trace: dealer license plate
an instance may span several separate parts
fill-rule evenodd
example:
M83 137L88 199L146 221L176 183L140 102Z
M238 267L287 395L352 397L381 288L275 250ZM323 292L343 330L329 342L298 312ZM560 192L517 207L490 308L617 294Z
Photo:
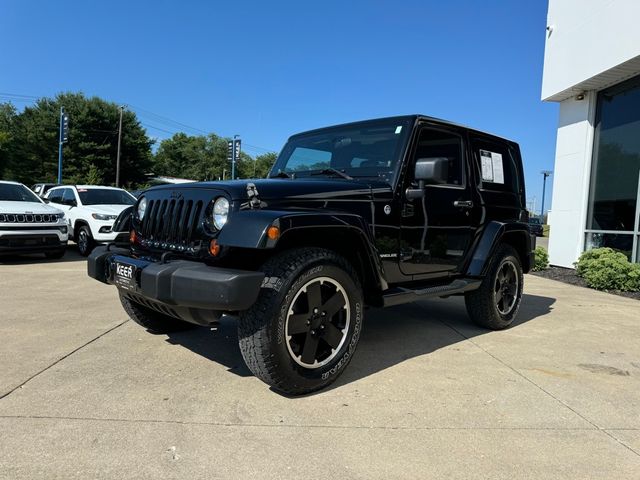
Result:
M136 290L136 273L137 267L133 265L121 262L115 262L114 283L118 286L125 289L130 290Z

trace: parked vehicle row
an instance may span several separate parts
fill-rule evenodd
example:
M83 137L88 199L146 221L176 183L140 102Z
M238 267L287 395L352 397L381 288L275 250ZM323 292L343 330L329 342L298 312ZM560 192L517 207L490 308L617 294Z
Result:
M0 181L0 254L31 253L44 253L47 258L60 258L64 255L68 239L68 228L62 211L52 206L46 204L43 200L22 184L16 182Z
M128 233L113 231L113 225L121 212L135 203L136 198L122 189L110 187L45 184L35 184L31 190L24 185L16 182L0 181L0 254L44 253L49 258L62 258L69 238L75 241L81 254L86 257L97 244L109 243L128 244Z

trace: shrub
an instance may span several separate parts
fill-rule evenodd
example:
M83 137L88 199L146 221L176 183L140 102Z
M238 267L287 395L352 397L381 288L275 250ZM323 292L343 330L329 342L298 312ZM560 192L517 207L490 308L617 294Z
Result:
M583 253L576 264L576 273L584 279L589 287L600 290L640 291L640 265L631 263L623 253L614 250L606 247L591 250Z
M535 260L534 264L532 268L533 271L539 271L547 269L549 265L549 259L547 251L544 247L538 246L534 250L535 256Z

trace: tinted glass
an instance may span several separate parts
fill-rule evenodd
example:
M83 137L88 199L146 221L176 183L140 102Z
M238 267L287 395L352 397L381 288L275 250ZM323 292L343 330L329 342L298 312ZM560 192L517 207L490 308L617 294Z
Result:
M432 129L421 129L414 159L433 158L447 158L447 165L446 172L447 180L446 184L455 185L463 185L463 172L462 139L457 135L448 132Z
M375 177L388 181L394 177L396 168L412 126L413 118L401 118L358 123L342 127L334 127L311 133L292 137L282 150L271 172L272 176L279 172L294 173L299 176L309 176L320 173L324 169L331 168L341 171L353 177ZM326 176L332 176L329 172Z
M595 248L608 247L623 253L631 260L631 257L633 249L633 234L598 233L592 232L594 233L587 233L586 238L585 249L588 250Z
M74 192L71 188L64 189L64 190L62 198L63 203L68 204L69 204L76 200L76 198Z
M534 224L537 225L541 224L541 223L540 219L536 218L530 218L529 221L530 224Z
M636 78L631 81L601 92L598 97L593 161L592 162L591 185L587 228L596 230L630 231L634 230L640 166L640 79Z
M22 185L8 184L0 184L0 201L36 202L40 204L40 201L36 195L30 190L26 187Z
M57 203L61 203L62 199L63 189L55 189L57 190L52 190L48 193L47 198L52 202Z
M123 190L118 190L93 188L91 189L78 189L78 194L83 205L133 205L135 202L135 198Z

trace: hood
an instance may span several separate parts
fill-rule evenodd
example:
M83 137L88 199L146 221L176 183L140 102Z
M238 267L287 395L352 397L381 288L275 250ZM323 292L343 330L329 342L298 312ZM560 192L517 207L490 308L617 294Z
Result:
M61 210L58 209L46 204L38 202L10 201L0 201L0 213L21 214L52 214L61 213Z
M122 211L131 205L90 205L82 207L89 212L93 213L97 213L111 215L119 215Z
M233 200L247 200L247 185L251 183L255 185L260 199L264 201L279 199L329 199L348 198L363 195L369 195L372 189L376 190L380 189L390 191L391 187L387 183L370 179L364 180L329 179L321 177L307 177L294 179L253 179L213 182L196 182L179 186L173 185L166 185L155 187L151 190L167 189L174 190L184 188L197 188L223 190Z

